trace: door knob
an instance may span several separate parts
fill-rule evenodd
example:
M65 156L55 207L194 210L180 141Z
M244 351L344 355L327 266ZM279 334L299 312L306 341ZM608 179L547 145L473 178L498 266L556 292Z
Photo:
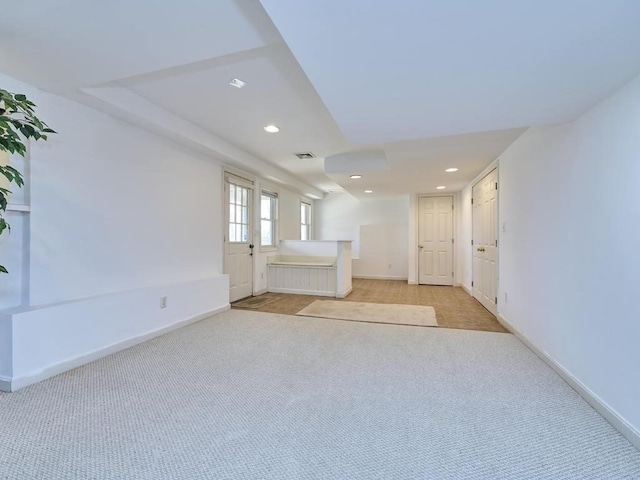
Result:
M424 248L423 245L419 245L418 247L419 249L423 249Z

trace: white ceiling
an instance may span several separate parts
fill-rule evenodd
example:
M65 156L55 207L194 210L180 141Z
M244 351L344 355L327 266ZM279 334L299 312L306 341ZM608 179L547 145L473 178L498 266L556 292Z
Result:
M636 0L547 0L525 1L501 0L403 0L392 2L361 0L325 0L318 2L291 0L262 0L263 4L293 53L348 140L357 144L375 143L478 132L570 121L640 72L640 2Z
M12 14L0 16L0 72L102 109L209 154L232 161L278 182L309 192L345 189L359 198L368 187L378 195L436 192L435 185L446 184L448 191L458 191L512 143L529 125L568 121L640 72L640 3L635 0L540 0L536 2L403 0L393 3L327 0L323 2L263 0L271 19L258 0L183 0L179 6L150 0L96 2L61 0L50 2L0 2L1 10ZM350 180L347 174L325 174L323 156L383 149L391 169L384 172L369 172L359 181ZM227 84L233 78L242 78L248 85L240 91ZM318 158L300 161L293 152L312 151ZM281 127L279 134L267 134L261 128L271 122ZM461 169L455 174L443 173L451 165Z

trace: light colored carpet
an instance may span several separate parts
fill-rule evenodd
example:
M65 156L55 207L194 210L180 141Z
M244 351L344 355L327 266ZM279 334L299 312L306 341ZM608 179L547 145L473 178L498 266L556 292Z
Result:
M280 480L341 479L640 479L640 454L553 372L510 334L341 322L232 310L12 394L0 394L0 479L53 480L276 479Z
M317 300L295 314L295 315L365 322L418 326L438 326L434 308L430 306L367 303L359 302L326 300Z

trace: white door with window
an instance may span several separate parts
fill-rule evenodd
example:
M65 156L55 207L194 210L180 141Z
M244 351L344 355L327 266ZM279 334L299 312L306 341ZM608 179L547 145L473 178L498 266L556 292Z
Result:
M227 174L225 182L226 216L227 231L225 235L225 273L229 274L230 290L230 302L231 302L253 295L253 253L252 216L251 212L253 188L252 182Z
M496 168L474 186L472 191L473 213L473 236L472 245L473 251L472 280L473 296L486 308L495 315L497 314L497 259L498 249L497 200L498 185Z
M419 283L433 285L453 285L453 197L420 197L419 202L419 220L418 224L419 232L418 252L419 260Z

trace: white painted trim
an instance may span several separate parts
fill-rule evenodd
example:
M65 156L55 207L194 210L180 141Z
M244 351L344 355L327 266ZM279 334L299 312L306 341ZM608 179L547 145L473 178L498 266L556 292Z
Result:
M460 284L460 285L464 290L466 293L472 297L473 297L473 293L472 288L463 283Z
M0 391L3 392L11 392L11 379L7 377L1 376L0 377Z
M500 323L512 333L549 366L570 386L593 408L623 436L633 445L640 450L640 433L610 406L576 378L570 372L551 357L548 353L541 349L531 341L521 332L512 325L502 314L498 314L497 318Z
M480 173L470 182L466 185L472 187L485 177L495 169L499 169L498 168L499 159L498 158L493 161Z
M29 205L9 204L8 203L6 210L6 211L21 212L28 213L31 211L31 207Z
M253 296L258 296L264 294L268 292L268 290L269 289L265 288L254 292Z
M417 281L411 280L409 280L408 283L410 285L418 285Z
M118 352L134 346L177 329L202 320L211 316L221 313L230 309L230 305L227 304L223 306L203 313L187 319L178 321L170 325L161 328L108 346L72 359L64 361L46 368L35 374L11 379L9 391L14 391L60 374Z
M306 240L292 239L288 239L286 240L282 240L279 242L295 243L293 242L314 243L327 243L346 242L353 242L353 240L345 240L341 239L335 240Z
M353 291L353 287L349 287L345 292L342 292L336 293L335 297L338 298L345 298Z
M352 275L352 278L362 279L383 280L402 280L407 281L409 277L405 276L382 276L356 275Z
M307 295L321 296L332 297L336 297L336 292L324 292L316 290L309 290L293 289L274 287L269 287L267 292L278 293L296 294Z

